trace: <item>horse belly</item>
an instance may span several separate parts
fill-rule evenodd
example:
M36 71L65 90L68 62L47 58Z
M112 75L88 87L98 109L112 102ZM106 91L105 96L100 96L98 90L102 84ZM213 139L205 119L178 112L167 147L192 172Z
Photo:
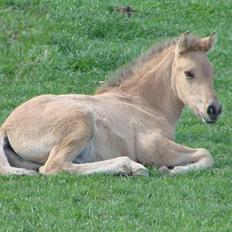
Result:
M94 137L91 143L89 150L89 155L93 161L98 161L105 160L115 158L121 156L128 156L132 158L132 159L136 159L135 154L135 148L133 131L128 124L120 125L120 123L108 120L97 119L95 122L95 128Z

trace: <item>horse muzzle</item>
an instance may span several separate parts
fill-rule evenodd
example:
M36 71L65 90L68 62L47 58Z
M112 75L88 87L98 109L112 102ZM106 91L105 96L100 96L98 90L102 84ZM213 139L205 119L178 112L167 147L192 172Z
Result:
M206 123L215 123L217 120L219 116L222 112L222 105L220 104L217 101L211 102L208 106L206 110L206 114L201 115L203 116Z

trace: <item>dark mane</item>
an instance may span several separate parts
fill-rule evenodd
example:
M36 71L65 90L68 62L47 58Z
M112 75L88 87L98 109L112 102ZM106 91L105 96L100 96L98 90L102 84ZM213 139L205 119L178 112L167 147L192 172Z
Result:
M116 87L119 87L122 82L134 76L135 73L154 57L161 53L163 51L171 46L176 44L178 40L176 39L172 39L170 40L162 41L157 44L157 43L146 53L142 55L133 61L126 65L125 65L119 69L111 76L98 88L96 92L99 93L105 92L109 89Z

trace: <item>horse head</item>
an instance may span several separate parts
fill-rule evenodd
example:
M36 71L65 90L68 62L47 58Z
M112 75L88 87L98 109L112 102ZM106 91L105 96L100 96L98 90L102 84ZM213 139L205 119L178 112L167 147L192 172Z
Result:
M208 60L207 53L212 50L216 42L216 34L214 33L207 37L203 38L197 37L187 32L182 35L179 39L176 45L175 54L172 70L172 86L179 98L184 104L190 108L201 118L203 122L210 123L214 123L222 111L222 107L218 101L213 85L214 73L214 68L212 63Z

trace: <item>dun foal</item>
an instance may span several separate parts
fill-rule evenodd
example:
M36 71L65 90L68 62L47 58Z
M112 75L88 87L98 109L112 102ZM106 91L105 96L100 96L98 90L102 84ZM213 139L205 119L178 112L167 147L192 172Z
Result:
M37 171L44 174L52 174L64 171L82 175L96 173L107 173L133 175L148 175L147 169L142 165L152 165L172 175L200 169L211 168L214 162L210 152L203 148L194 149L174 143L175 127L184 106L189 106L205 123L214 123L221 112L221 107L218 101L213 88L213 66L207 58L207 53L214 47L215 39L214 33L204 39L186 32L176 40L172 40L155 47L128 67L124 69L113 78L109 79L93 96L77 95L44 95L36 97L22 104L11 113L0 129L0 174L22 174L29 175Z

